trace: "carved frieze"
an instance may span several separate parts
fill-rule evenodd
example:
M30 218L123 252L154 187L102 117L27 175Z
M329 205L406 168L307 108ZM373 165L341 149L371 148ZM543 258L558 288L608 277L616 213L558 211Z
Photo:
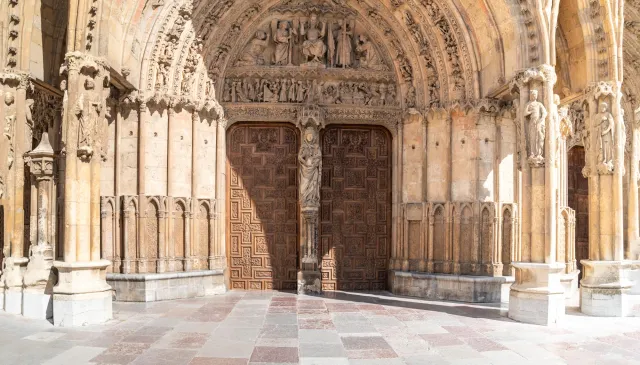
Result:
M394 83L387 83L336 81L325 81L290 78L252 78L248 77L243 79L235 78L225 80L222 98L222 102L241 103L305 103L312 102L324 105L340 104L377 107L382 106L399 107L397 91Z

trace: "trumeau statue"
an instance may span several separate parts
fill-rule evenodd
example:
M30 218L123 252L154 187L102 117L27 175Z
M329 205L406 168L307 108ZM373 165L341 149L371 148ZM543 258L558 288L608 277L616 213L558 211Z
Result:
M304 21L301 25L300 35L306 36L306 40L302 43L302 50L303 56L307 63L308 64L318 64L322 65L324 62L324 56L327 51L327 47L324 42L323 38L325 37L326 29L326 23L319 21L316 14L312 14L306 28Z
M300 195L302 207L315 207L319 206L320 198L320 179L321 163L322 157L319 144L318 131L316 126L307 126L304 131L303 138L303 144L300 149L298 159L300 163Z
M534 163L541 164L544 160L544 146L546 130L545 131L547 113L546 109L542 103L537 100L538 96L538 90L531 90L529 97L530 100L525 107L524 114L526 121L527 119L529 136L528 135L530 149L529 156L529 160Z
M614 148L614 132L615 128L613 116L609 111L607 102L600 102L599 107L599 111L595 116L595 123L598 133L598 145L599 151L598 155L599 167L604 167L604 170L609 172L613 170Z

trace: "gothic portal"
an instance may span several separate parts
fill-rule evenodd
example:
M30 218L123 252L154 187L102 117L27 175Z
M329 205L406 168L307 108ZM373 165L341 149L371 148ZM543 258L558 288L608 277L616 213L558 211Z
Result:
M113 301L155 301L213 295L230 290L294 290L300 293L383 290L414 297L471 302L508 302L511 319L552 326L563 319L566 299L579 294L582 313L598 316L637 315L640 245L638 72L640 21L637 1L385 0L109 0L9 0L0 11L0 202L0 308L11 313L52 320L59 325L82 325L109 320Z

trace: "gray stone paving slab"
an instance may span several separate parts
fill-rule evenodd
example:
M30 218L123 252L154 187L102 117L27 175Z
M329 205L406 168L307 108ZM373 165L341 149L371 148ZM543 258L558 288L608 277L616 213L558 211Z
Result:
M298 296L274 292L258 293L231 292L224 295L194 300L148 303L114 303L114 320L104 325L78 328L58 328L45 321L30 320L0 312L0 364L138 364L238 365L257 364L328 364L333 365L356 364L412 365L425 364L508 365L605 364L640 364L640 318L595 318L569 313L567 321L557 328L527 325L496 316L478 317L478 306L392 297L382 294L371 295L349 294L349 299L337 294L332 298Z

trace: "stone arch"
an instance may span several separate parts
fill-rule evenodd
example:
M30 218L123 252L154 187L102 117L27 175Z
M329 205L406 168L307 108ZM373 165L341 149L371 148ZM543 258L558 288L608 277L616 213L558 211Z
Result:
M459 228L459 240L460 252L459 256L460 274L474 274L474 264L478 262L478 252L474 235L473 210L470 204L461 204L459 208L460 209Z
M187 217L188 206L183 199L177 199L174 203L171 219L171 229L170 252L172 253L171 257L173 260L175 271L185 271L185 261L188 257L189 250L187 245L189 245L186 235L188 222Z
M500 260L503 266L502 276L511 276L512 272L511 263L514 259L513 255L514 245L513 235L514 231L513 221L514 215L511 206L506 205L503 209L502 216L502 230L500 258Z
M121 259L122 259L120 247L116 246L118 241L115 235L115 202L113 198L109 197L110 198L103 198L101 202L101 253L102 259L110 260L112 264L107 269L108 272L119 272L119 267Z
M195 232L197 236L194 241L193 251L192 255L194 259L193 266L193 270L204 270L208 268L208 258L214 255L210 250L210 243L212 238L213 232L211 232L210 219L212 219L211 212L212 210L207 201L200 203L197 214L197 228Z
M480 241L478 249L478 262L480 265L479 273L486 274L491 274L492 272L493 255L495 244L495 229L493 207L489 205L486 205L481 208L479 233Z
M162 206L157 198L150 198L147 204L145 215L144 240L139 249L138 258L139 263L138 268L138 272L143 273L152 273L157 272L157 260L161 249L160 244L161 240L160 233L160 225L164 223L161 219L162 213Z
M445 264L448 259L448 241L446 235L447 230L446 223L446 214L444 205L440 204L434 205L431 221L433 225L431 243L434 266L434 272L441 273L446 273Z
M408 61L414 73L413 77L419 105L432 104L433 98L428 98L428 87L441 91L437 104L460 99L473 99L479 97L479 84L477 78L479 58L469 29L463 26L465 8L452 2L432 2L422 0L401 9L390 9L386 7L372 7L365 2L347 4L363 18L370 18L367 23L383 40L381 44L394 60L398 60L399 55L394 53L392 39L408 39L401 44L400 52ZM206 92L215 80L218 85L217 95L220 96L220 81L232 53L242 48L237 39L247 40L240 35L247 36L255 32L256 19L260 19L274 7L300 5L293 1L248 4L244 7L231 1L225 1L220 3L188 2L177 1L149 15L154 20L142 58L140 78L141 90L153 93L155 66L153 64L163 52L165 41L172 40L171 50L176 56L168 65L175 72L167 77L174 83L167 88L176 91L176 81L182 77L175 73L183 71L190 50L202 44L201 58L207 67L196 66L194 87L199 97L210 97ZM414 40L411 28L395 13L409 10L414 17L424 19L429 17L427 7L437 7L442 14L441 22L451 29L451 36L445 35L447 39L456 39L460 62L444 54L442 48L445 43L440 32L425 32L431 38L431 44L442 44L429 52L434 58L440 58L441 62L436 60L435 66L425 60ZM448 74L455 76L461 73L464 75L465 92L459 96L448 96L448 88L440 87L447 82ZM426 75L432 67L437 70L438 84L434 83L433 75ZM386 24L381 30L379 25L370 25L382 18ZM400 77L399 65L395 62L394 68ZM225 38L235 41L226 45ZM449 43L450 51L456 48ZM326 5L320 0L316 5ZM219 62L222 66L214 66ZM406 84L403 88L406 94Z

